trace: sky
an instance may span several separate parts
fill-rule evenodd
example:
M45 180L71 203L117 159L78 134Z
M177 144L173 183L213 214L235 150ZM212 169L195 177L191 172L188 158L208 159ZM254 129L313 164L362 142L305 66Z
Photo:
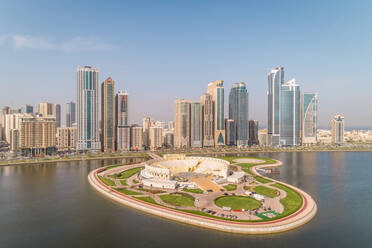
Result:
M196 100L205 92L209 81L224 80L226 103L231 86L236 82L245 82L249 92L249 118L259 120L261 126L265 126L267 121L267 73L273 68L280 66L285 67L285 81L295 78L302 92L317 92L319 96L319 126L328 127L333 116L339 114L345 115L345 125L349 127L372 127L372 14L372 1L316 1L217 1L160 1L30 1L2 0L0 5L0 106L20 107L24 104L32 104L36 107L38 102L50 102L62 104L62 114L68 101L76 101L76 69L78 65L87 65L99 68L101 82L110 76L115 80L117 90L127 90L130 97L130 123L141 123L142 117L149 116L156 120L166 121L174 119L174 100L180 98Z

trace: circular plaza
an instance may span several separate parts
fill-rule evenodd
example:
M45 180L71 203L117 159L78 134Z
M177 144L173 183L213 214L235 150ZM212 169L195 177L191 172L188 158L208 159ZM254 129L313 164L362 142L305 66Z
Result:
M89 182L100 192L114 200L136 209L177 221L228 232L256 234L272 233L286 231L300 226L308 222L315 216L317 209L315 201L306 193L290 185L263 176L256 171L270 167L282 165L279 161L261 158L241 158L227 157L223 158L193 157L180 154L172 154L150 160L140 164L111 166L98 169L89 174Z

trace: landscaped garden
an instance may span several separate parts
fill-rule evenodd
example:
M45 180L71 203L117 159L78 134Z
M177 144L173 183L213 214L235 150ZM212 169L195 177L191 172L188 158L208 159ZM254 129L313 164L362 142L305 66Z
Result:
M221 196L223 197L219 197L214 200L215 204L216 205L222 208L223 207L228 207L232 209L233 210L243 210L241 209L248 210L252 210L257 209L262 205L261 202L252 198L243 196Z
M253 188L254 191L259 194L262 195L272 198L276 197L280 195L280 192L277 190L260 185L261 186L257 186Z
M194 205L195 198L192 196L188 194L182 193L171 193L173 194L163 195L159 196L163 202L164 202L171 205L178 206L193 207Z

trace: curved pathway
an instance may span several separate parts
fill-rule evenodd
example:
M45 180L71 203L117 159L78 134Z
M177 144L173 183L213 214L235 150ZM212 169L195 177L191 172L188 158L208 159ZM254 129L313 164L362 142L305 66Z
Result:
M303 204L299 210L289 216L276 220L261 222L236 222L227 220L217 219L210 217L197 215L148 203L137 199L119 192L115 191L101 182L98 177L98 174L110 174L116 171L120 171L124 167L127 169L143 166L143 164L134 164L136 165L123 166L104 171L104 168L100 168L93 171L89 174L88 179L91 185L98 191L111 199L130 207L162 217L189 224L222 231L235 233L254 234L266 234L287 231L303 225L310 221L315 215L317 211L317 206L314 200L305 192L297 188L282 182L277 181L267 177L271 181L280 183L298 192L302 198ZM256 175L266 178L257 172L256 169L265 167L278 166L283 164L277 160L275 164L267 165L259 165L251 167L251 172Z

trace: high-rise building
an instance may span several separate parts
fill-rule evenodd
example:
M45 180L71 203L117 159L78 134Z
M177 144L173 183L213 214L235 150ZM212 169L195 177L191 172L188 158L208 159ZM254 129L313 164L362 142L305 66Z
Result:
M208 93L212 96L214 109L214 136L215 146L220 145L225 145L225 134L224 125L225 127L224 118L224 89L223 82L222 80L218 80L216 81L208 84Z
M18 152L19 148L19 129L12 129L10 133L10 150L13 152Z
M72 151L76 149L76 126L74 127L65 127L57 128L57 140L56 144L58 151Z
M318 95L315 93L304 93L301 97L301 115L302 119L301 138L301 143L304 144L316 144L317 142L317 122L318 100Z
M174 142L174 146L177 148L186 148L190 147L190 115L191 117L190 109L191 101L183 99L179 99L175 101L175 119L174 117L175 123Z
M149 129L152 125L153 122L151 118L149 117L145 117L143 120L143 144L147 149L150 145L149 138Z
M9 114L5 115L5 139L10 145L11 141L10 134L11 134L11 130L16 129L20 129L20 126L21 120L25 115L26 114L15 113L13 114Z
M269 145L274 146L279 146L280 136L280 100L281 86L284 82L284 67L279 67L271 70L268 74L268 141Z
M114 86L115 83L110 76L101 85L101 107L102 129L102 134L101 147L102 151L107 152L115 152L115 100L114 93L115 95Z
M150 149L153 150L157 149L162 147L163 143L163 128L159 126L151 126L149 129L149 133Z
M205 93L200 97L202 102L203 110L203 147L210 147L214 146L214 117L213 100L212 95L208 94L209 93Z
M134 150L142 150L143 148L143 128L135 124L131 126L131 136L130 134L131 140L131 149Z
M191 107L190 112L190 143L191 147L202 147L203 143L203 116L202 103L200 102L191 102L190 107Z
M42 117L29 116L21 118L20 124L19 141L19 147L24 155L29 155L34 156L38 154L47 154L49 155L56 151L56 126L55 117L51 116L47 117Z
M129 150L130 148L130 128L129 124L128 93L126 92L120 91L116 94L115 101L115 109L116 109L115 113L116 125L116 146L117 150Z
M225 132L226 136L225 141L226 141L226 145L231 146L237 145L236 144L236 130L235 121L231 119L225 119Z
M235 128L236 136L235 134L236 141L236 145L240 147L248 145L248 127L249 129L248 122L248 92L246 86L244 82L234 83L231 89L229 97L229 119L233 119L235 124Z
M27 104L23 106L22 107L22 113L27 114L33 114L33 106L28 104Z
M88 66L80 67L80 65L77 69L77 150L83 151L90 150L100 150L99 121L99 100L98 102L99 94L99 84L98 86L99 74L98 69Z
M12 108L10 109L9 110L9 114L18 114L22 113L22 109L20 108Z
M249 120L249 144L250 146L254 145L258 145L259 143L258 136L258 132L259 124L257 120Z
M258 135L258 142L260 146L266 146L271 144L268 144L268 136L267 129L262 129L264 130L259 130Z
M50 103L44 102L42 103L38 103L38 114L44 116L42 117L46 117L54 115L54 108L53 103Z
M75 123L76 123L76 104L74 102L70 102L66 104L66 127L72 127L72 124Z
M295 79L293 79L281 85L280 100L280 145L285 146L295 146L300 144L301 124L301 107L300 100L301 102L300 90L300 86L296 83Z
M165 132L164 137L164 143L167 148L170 148L174 146L174 132L173 130L169 130Z
M56 118L56 126L57 128L61 127L61 106L60 104L56 104L55 106L55 110L54 114Z
M344 143L344 117L340 115L336 115L332 120L332 143L338 145L343 145Z
M168 124L168 130L174 130L174 121L169 121Z
M2 108L1 119L1 126L0 130L1 134L0 137L1 135L1 140L6 140L6 115L9 114L9 108L10 107L6 106Z

